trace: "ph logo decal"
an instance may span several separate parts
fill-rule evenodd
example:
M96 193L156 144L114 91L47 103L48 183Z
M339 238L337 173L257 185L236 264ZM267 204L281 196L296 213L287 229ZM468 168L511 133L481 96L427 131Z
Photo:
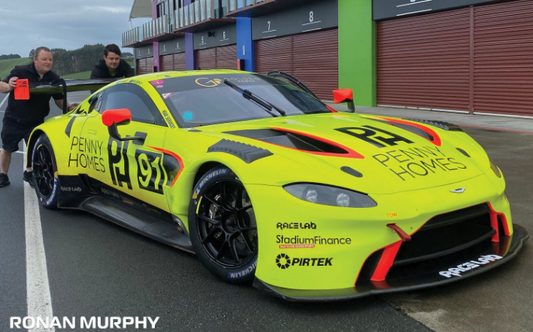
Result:
M290 257L287 255L283 253L277 256L276 261L277 266L282 269L287 269L290 265Z

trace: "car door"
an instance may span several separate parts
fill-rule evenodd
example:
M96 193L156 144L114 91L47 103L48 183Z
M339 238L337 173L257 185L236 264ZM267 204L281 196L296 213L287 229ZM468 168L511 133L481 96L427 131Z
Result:
M94 180L97 185L101 185L101 193L116 196L114 192L106 191L107 188L123 192L131 197L142 201L163 210L168 212L168 205L165 197L166 183L169 177L163 163L163 149L167 126L159 111L149 96L142 87L131 83L125 83L112 86L104 90L95 104L94 111L89 114L82 130L82 135L91 150L99 156L99 163L103 166L98 169L91 167L88 171L89 176ZM132 140L118 140L110 136L108 129L102 122L102 114L105 110L127 109L131 112L132 120L130 124L117 126L119 134L122 138L133 137L139 138ZM122 202L128 204L128 196L119 198Z

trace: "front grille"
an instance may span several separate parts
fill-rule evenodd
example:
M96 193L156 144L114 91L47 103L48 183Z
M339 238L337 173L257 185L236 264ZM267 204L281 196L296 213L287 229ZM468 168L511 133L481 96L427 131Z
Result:
M403 278L409 275L416 275L430 269L431 267L446 266L450 262L460 257L472 257L486 249L492 245L491 238L495 231L491 225L490 218L490 209L487 204L481 204L434 217L430 220L416 233L412 237L411 241L402 243L393 265L387 276L387 280L398 277Z

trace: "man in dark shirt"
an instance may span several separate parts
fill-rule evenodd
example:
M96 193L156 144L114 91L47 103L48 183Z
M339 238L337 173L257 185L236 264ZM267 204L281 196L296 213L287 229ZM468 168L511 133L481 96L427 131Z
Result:
M9 93L8 100L8 104L4 116L1 134L2 142L2 149L0 152L0 188L10 184L7 174L11 161L12 153L18 150L18 144L23 139L27 142L31 133L34 128L44 122L44 118L48 115L50 111L49 102L51 95L45 94L30 94L30 100L15 100L14 91L17 79L28 79L29 87L32 88L38 85L48 84L60 78L58 75L51 71L53 63L53 56L50 49L44 47L40 47L36 49L33 62L28 65L18 66L13 69L10 73L0 84L0 93ZM23 179L32 185L32 168L26 168L23 174ZM63 94L54 94L53 97L57 106L62 109L63 107ZM69 110L77 106L77 104L67 106Z
M90 78L109 78L130 77L134 76L134 70L125 60L121 59L121 52L119 47L115 44L110 44L105 47L104 50L103 60L93 67Z

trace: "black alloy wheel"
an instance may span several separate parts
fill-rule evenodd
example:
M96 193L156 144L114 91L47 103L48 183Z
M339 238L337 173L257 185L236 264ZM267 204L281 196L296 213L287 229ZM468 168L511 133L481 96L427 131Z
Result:
M227 168L220 168L207 173L198 183L195 189L198 194L196 198L191 201L191 236L197 255L207 268L216 275L229 282L240 283L246 282L253 277L256 265L258 246L257 226L251 201L244 186L235 175Z
M57 207L58 186L59 186L58 180L55 175L57 169L55 157L51 144L47 136L43 134L38 139L34 147L32 158L33 164L33 178L36 192L42 205L48 208L53 208Z

